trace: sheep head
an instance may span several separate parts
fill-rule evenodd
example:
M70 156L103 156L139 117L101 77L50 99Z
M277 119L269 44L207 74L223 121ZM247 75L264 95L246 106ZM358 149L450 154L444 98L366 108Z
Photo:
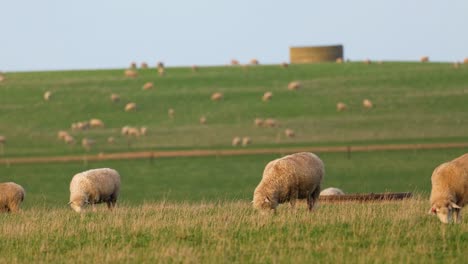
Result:
M429 213L433 215L437 215L437 216L441 222L447 224L452 222L453 220L452 216L454 212L454 210L458 210L462 208L453 202L446 202L444 203L434 203L431 208L429 212Z

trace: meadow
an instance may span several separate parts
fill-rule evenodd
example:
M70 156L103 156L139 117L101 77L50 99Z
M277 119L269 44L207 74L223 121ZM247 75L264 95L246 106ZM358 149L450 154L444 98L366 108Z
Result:
M269 161L283 155L274 154L89 161L62 163L0 164L0 182L15 181L26 188L26 198L19 214L0 214L0 263L82 263L87 262L148 263L290 263L294 262L383 263L461 263L468 247L468 222L465 218L460 225L443 225L434 217L427 215L431 173L437 165L468 152L466 148L384 151L341 153L317 153L325 163L326 175L322 187L336 186L348 193L413 192L414 198L405 201L374 203L323 203L311 214L302 203L294 210L283 204L276 215L263 216L251 209L253 191L260 180L264 167ZM124 77L123 69L107 70L6 73L6 80L0 83L0 134L7 137L0 160L21 157L75 155L82 156L126 151L165 150L232 149L231 141L234 136L250 136L254 142L245 149L327 146L341 146L374 144L467 142L468 125L466 117L468 95L468 67L463 64L458 70L445 63L411 63L391 62L367 65L357 62L341 64L290 65L286 70L278 65L201 67L197 73L187 68L166 68L166 76L160 77L154 69L138 70L139 76L134 79ZM100 205L97 213L76 214L67 206L71 176L79 172L98 167L112 167L122 175L122 188L117 210L110 212ZM104 121L105 128L72 132L70 124L96 117ZM123 137L119 132L124 125L149 127L149 135L136 138ZM252 123L256 117L277 119L281 126L273 128L258 128ZM67 145L56 138L58 130L67 130L78 140L76 145ZM97 144L88 152L78 142L85 137L95 139ZM132 100L138 104L137 112L124 112L124 105ZM287 91L289 81L301 81L302 87L297 91ZM375 108L364 110L360 104L365 97L373 101ZM208 98L217 91L225 93L223 101L213 102ZM335 104L341 100L348 105L347 111L337 113ZM266 90L274 93L271 102L262 102L261 97ZM293 128L297 136L289 139L283 135L284 128ZM110 93L119 93L123 99L118 103L111 103ZM148 92L142 89L143 83L153 81L156 87ZM41 98L46 90L53 91L51 101L45 101ZM207 116L207 124L202 125L197 121L201 115ZM116 137L115 145L106 144L108 136ZM175 109L175 118L168 118L168 108Z

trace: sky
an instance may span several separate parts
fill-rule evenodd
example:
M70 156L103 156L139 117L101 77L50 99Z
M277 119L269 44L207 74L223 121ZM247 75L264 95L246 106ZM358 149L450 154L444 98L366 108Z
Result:
M289 61L289 46L316 46L342 44L344 48L344 58L354 60L362 60L368 58L372 60L413 61L427 55L431 61L455 62L468 57L468 0L352 0L324 0L320 1L306 0L238 0L234 1L218 0L164 0L86 0L74 1L52 0L18 0L12 1L0 0L0 72L90 69L125 68L133 61L138 63L145 62L154 67L158 61L163 61L167 66L216 65L228 64L232 58L244 63L256 57L262 64L276 64Z

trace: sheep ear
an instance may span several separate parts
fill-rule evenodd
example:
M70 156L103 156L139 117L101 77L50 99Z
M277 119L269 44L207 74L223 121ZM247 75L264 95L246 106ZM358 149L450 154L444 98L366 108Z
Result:
M268 197L265 197L265 198L264 202L269 203L270 201Z
M436 214L436 209L432 207L431 209L430 207L430 211L429 209L428 214L432 215Z
M453 202L451 204L452 208L460 209L462 208Z
M71 201L66 204L69 205L73 203Z

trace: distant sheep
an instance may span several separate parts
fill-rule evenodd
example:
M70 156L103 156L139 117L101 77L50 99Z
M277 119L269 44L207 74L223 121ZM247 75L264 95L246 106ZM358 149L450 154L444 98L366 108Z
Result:
M127 77L131 78L135 78L139 75L138 74L135 70L127 69L126 71L125 69L124 75Z
M131 62L130 65L130 69L136 69L137 67L137 66L136 62Z
M164 76L165 74L165 68L163 67L159 68L158 67L158 72L159 76Z
M254 208L262 211L271 210L275 210L279 204L289 201L292 207L295 207L296 199L307 199L308 210L312 210L319 197L321 183L325 173L324 165L320 158L312 153L302 152L283 157L272 161L267 164L264 170L262 179L260 183L256 188L254 192L253 203Z
M280 65L284 68L288 68L289 64L286 62L284 62Z
M50 100L52 96L52 92L50 91L46 91L43 96L43 97L45 101L49 101Z
M13 182L6 182L4 183L0 183L0 212L19 212L20 206L23 201L25 197L25 191L23 187Z
M231 61L231 65L235 66L233 65L239 65L239 61L235 59L232 59Z
M0 82L2 82L6 79L4 75L0 72Z
M104 124L102 120L94 118L89 121L89 124L92 129L93 128L104 128Z
M431 178L432 188L430 198L431 208L430 212L438 216L439 220L444 223L450 223L453 221L460 224L462 219L461 210L468 202L468 154L465 154L451 161L439 165L433 172Z
M120 96L118 94L112 93L110 97L111 101L114 102L119 102L120 100Z
M363 107L367 109L369 109L373 108L373 103L368 99L364 99L362 103Z
M259 65L259 61L256 59L251 59L250 62L251 65Z
M70 135L66 135L63 139L65 143L70 145L75 143L75 139Z
M365 59L363 62L363 63L368 65L372 63L373 62L369 59Z
M216 92L211 95L211 100L214 101L219 101L223 99L223 94L219 92Z
M95 144L95 140L87 138L83 138L81 142L82 147L86 149L88 152Z
M297 81L294 81L289 83L287 88L289 89L287 90L297 90L301 87L301 83Z
M164 68L165 67L163 62L160 61L156 63L158 64L156 65L158 69L160 68Z
M466 58L464 58L463 62L464 64L468 64L468 57Z
M142 136L146 136L148 132L148 128L144 126L142 127L140 127L140 133Z
M338 58L334 61L338 64L342 64L343 62L343 58L340 57Z
M340 112L345 111L347 109L347 105L346 104L342 102L338 102L336 106L337 111Z
M253 142L252 141L250 137L243 137L242 140L242 146L244 146L244 147L249 145Z
M0 135L0 144L2 144L6 143L6 137L2 135Z
M289 128L284 131L284 132L286 136L286 137L290 138L295 137L295 133L291 128L290 130Z
M126 112L135 111L136 111L137 107L136 103L132 102L131 102L127 104L126 103L125 110Z
M259 127L263 126L264 122L264 120L260 118L255 118L254 122L255 126Z
M277 127L278 125L278 124L277 120L276 120L272 118L268 118L264 120L263 125L269 127Z
M60 140L64 140L66 136L69 136L69 133L67 131L61 130L57 133L57 138Z
M320 196L324 196L337 195L343 195L345 194L341 189L333 187L329 187L320 192Z
M144 84L142 88L144 90L149 90L153 88L154 86L155 85L151 82L148 82Z
M175 110L173 108L169 108L168 111L168 117L172 119L173 117L174 119L175 114Z
M199 119L199 123L202 124L206 124L207 119L206 118L205 116L201 116Z
M240 145L242 140L241 139L241 138L236 136L236 137L233 138L232 142L232 146L238 146Z
M139 137L141 132L140 131L138 128L128 126L124 126L121 130L121 134L126 136L130 136Z
M197 65L192 65L191 70L192 68L192 72L198 72L199 68Z
M69 204L73 210L79 213L83 211L84 207L89 204L95 209L93 205L105 202L109 209L115 208L116 203L119 195L121 182L119 173L115 170L108 168L101 168L85 171L74 175L70 183L70 197Z
M140 69L148 69L148 64L146 62L142 62L140 67L142 68Z
M429 57L428 56L424 56L420 58L420 62L426 63L424 62L429 62Z
M84 121L80 122L72 123L71 127L73 131L74 130L86 130L90 128L90 125L88 121Z
M262 101L269 101L272 97L273 96L272 92L268 91L269 92L265 92L262 98Z
M109 145L110 144L114 144L115 142L115 138L113 137L108 137L107 141Z

